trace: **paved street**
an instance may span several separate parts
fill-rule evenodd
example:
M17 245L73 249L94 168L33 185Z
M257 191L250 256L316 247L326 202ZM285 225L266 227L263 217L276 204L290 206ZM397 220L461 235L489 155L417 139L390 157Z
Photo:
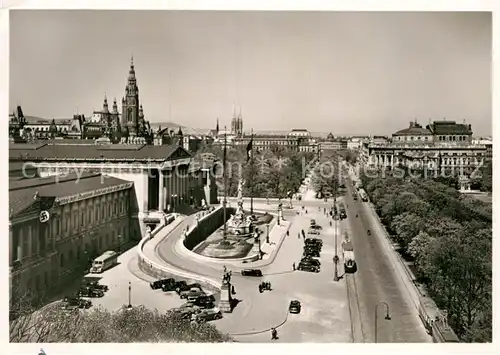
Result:
M123 306L128 304L128 283L131 282L131 301L132 305L144 305L149 308L153 309L157 309L161 312L179 306L183 303L176 293L171 292L165 293L160 290L152 290L149 285L153 278L142 273L137 266L137 247L135 247L119 256L119 265L106 271L101 274L90 274L85 276L92 277L100 277L100 283L109 287L109 289L102 298L92 298L93 307L101 307L111 311L116 310Z
M378 334L378 342L427 342L431 341L425 330L411 301L408 294L390 262L386 257L382 245L379 240L384 237L375 226L378 222L369 211L368 203L352 200L351 189L352 183L349 179L348 187L349 193L345 195L348 206L348 218L341 223L341 228L349 231L350 238L353 242L355 255L358 266L358 270L354 276L358 292L362 322L362 331L367 342L374 342L375 310L377 303L384 301L390 305L391 320L384 320L385 310L383 305L379 305L377 326ZM371 229L371 235L367 236L367 229ZM358 212L359 217L355 218Z
M317 274L298 271L292 272L292 263L298 263L302 254L303 240L297 237L299 232L308 228L310 218L314 218L326 228L328 222L325 216L316 209L298 217L294 211L284 210L285 218L292 221L290 234L284 241L273 264L262 268L264 275L263 279L272 283L273 290L259 293L258 286L261 278L241 277L237 271L243 268L253 267L251 263L240 267L230 266L234 271L232 281L237 293L235 298L242 299L232 314L228 314L221 320L214 322L221 331L233 334L238 341L249 342L257 342L270 341L269 328L286 321L279 329L280 342L351 342L351 332L345 282L333 283L333 230L325 230L325 235L332 236L326 239L321 259L323 269ZM221 278L223 265L206 263L200 264L176 253L175 244L183 227L174 230L158 247L157 252L159 257L175 267L213 278ZM299 299L304 307L300 315L288 315L288 306L291 299ZM268 205L262 202L253 204L255 209L260 210ZM184 223L190 224L194 221L188 216ZM247 335L241 333L250 333L262 331L262 333ZM246 209L249 202L245 202Z

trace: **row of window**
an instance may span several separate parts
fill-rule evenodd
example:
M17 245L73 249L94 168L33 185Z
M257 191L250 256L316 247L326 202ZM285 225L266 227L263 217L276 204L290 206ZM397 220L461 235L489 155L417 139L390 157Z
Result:
M443 136L438 136L438 140L441 141L468 141L470 137L466 136L446 135Z
M97 202L100 200L95 200L93 204L79 204L76 208L70 205L72 212L63 211L61 218L54 218L54 236L59 237L61 233L64 234L72 230L78 230L89 225L96 224L118 217L128 212L128 199L122 199L102 202ZM58 226L62 221L62 227Z

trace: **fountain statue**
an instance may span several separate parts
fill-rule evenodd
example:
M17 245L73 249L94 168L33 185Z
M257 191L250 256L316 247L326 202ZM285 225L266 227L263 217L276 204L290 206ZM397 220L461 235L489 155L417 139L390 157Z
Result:
M228 232L237 235L245 235L251 232L251 225L252 223L249 217L250 216L246 217L243 209L243 182L241 177L238 184L237 199L237 209L234 215L228 220L227 225Z

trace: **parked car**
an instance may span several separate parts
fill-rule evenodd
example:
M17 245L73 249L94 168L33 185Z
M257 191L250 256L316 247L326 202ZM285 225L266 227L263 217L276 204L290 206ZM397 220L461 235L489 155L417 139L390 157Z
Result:
M162 285L162 291L165 292L176 291L177 287L177 285L174 281L174 283L166 283Z
M96 288L92 287L84 286L79 288L78 295L80 297L84 297L99 298L104 296L104 291L101 289Z
M205 292L198 288L191 288L191 289L186 291L182 291L180 294L180 298L183 299L188 299L188 298L193 296L198 297L206 294L205 293Z
M313 235L320 235L320 231L317 229L313 229L311 228L308 230L308 234Z
M86 300L79 297L66 296L63 300L61 304L61 308L64 310L69 310L69 311L83 308L86 309L90 308L92 306L92 302L90 300Z
M323 245L323 241L321 239L315 238L306 238L305 241L305 245L318 245L322 246Z
M176 309L173 309L172 312L173 312L180 315L182 319L191 319L192 315L196 314L201 312L201 308L200 308L196 306L186 306L184 307L180 307Z
M163 288L164 284L165 285L175 284L175 279L173 278L170 278L166 279L162 279L155 281L151 283L150 284L151 289L155 290L158 289Z
M314 251L308 250L310 251L304 251L303 256L304 257L320 257L320 252L318 251Z
M321 263L320 261L316 259L309 256L306 256L302 258L300 262L304 263L309 264L320 267Z
M311 219L310 222L310 226L316 225L316 223L315 219Z
M221 319L223 316L221 312L218 308L213 308L211 309L205 309L198 313L192 315L192 320L194 320L198 322L204 322L208 321Z
M106 285L102 285L96 280L88 280L84 279L82 285L85 286L92 287L98 289L100 289L105 292L109 290L109 287Z
M215 304L215 299L214 295L199 295L201 296L194 298L196 299L189 299L188 297L188 302L193 305L203 308L213 308Z
M302 263L303 262L299 263L299 264L297 269L301 271L313 272L318 273L320 270L321 269L317 267L310 264Z
M313 229L322 230L322 227L320 225L316 224L314 225L310 225L310 227L308 228Z
M241 275L244 276L249 276L262 277L263 275L261 270L259 269L243 269L245 270L241 270Z
M180 292L185 291L190 289L188 286L186 281L176 281L176 282L173 287L175 291L179 294Z
M301 305L300 301L296 300L292 300L290 303L289 307L289 311L290 313L299 314L301 311Z

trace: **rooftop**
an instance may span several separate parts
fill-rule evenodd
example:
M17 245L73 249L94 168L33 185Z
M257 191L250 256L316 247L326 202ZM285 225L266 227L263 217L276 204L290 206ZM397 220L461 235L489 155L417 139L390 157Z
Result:
M75 195L86 192L94 191L102 188L130 183L129 181L93 173L84 173L79 177L76 173L72 173L65 176L55 176L40 178L13 180L9 180L9 210L12 217L24 211L33 204L41 199L54 201L56 199Z
M433 135L431 131L425 128L424 128L416 122L410 122L410 124L409 128L403 129L393 134L393 136L408 136L406 135L416 136L429 135L427 136Z
M472 135L472 129L470 124L458 124L454 121L448 121L444 120L442 121L435 121L431 124L426 127L428 129L435 135L449 135L453 134L468 135Z
M13 143L9 144L9 160L65 160L135 160L153 160L164 161L172 156L181 155L188 158L192 156L186 150L178 145L158 145L160 146L148 145L116 144L104 144L100 145L92 144L85 145L77 144L71 144L70 139L63 143L57 142L33 144Z

